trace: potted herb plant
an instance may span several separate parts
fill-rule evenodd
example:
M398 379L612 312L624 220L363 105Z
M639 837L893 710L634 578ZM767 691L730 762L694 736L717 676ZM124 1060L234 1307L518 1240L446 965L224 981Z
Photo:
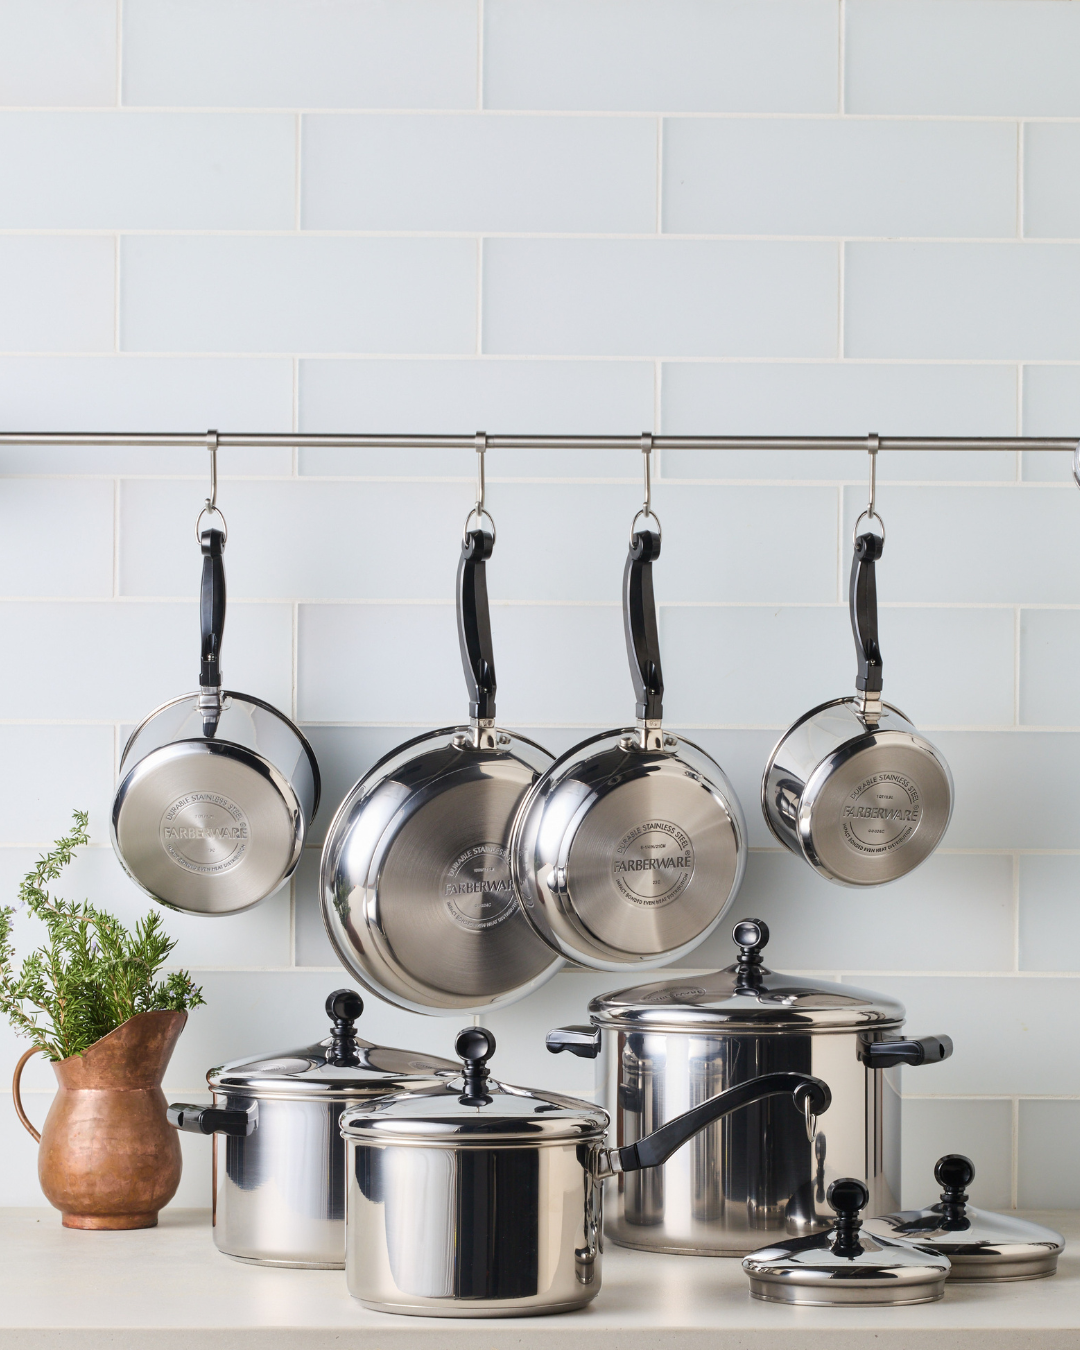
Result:
M163 929L161 915L151 911L130 931L115 917L87 902L72 902L53 896L47 888L71 861L74 850L88 842L87 813L76 811L72 830L41 858L20 884L19 901L46 926L47 941L25 958L16 974L13 935L14 905L0 909L0 1007L15 1031L33 1042L16 1067L13 1085L14 1105L22 1123L40 1144L38 1170L43 1193L62 1214L63 1226L90 1229L130 1229L156 1225L158 1212L175 1194L182 1173L178 1134L168 1125L161 1081L190 1009L205 1001L185 971L174 971L161 980L154 978L176 945ZM20 1072L35 1052L50 1058L59 1086L40 1135L25 1115L19 1095Z

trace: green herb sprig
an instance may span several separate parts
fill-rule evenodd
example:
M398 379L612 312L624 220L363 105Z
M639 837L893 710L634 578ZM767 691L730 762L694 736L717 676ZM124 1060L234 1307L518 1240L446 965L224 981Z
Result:
M177 943L163 929L161 915L150 911L130 933L116 917L86 902L72 902L53 896L47 888L71 862L75 848L88 844L88 814L75 810L73 829L39 860L19 885L19 901L45 924L49 941L26 957L17 976L14 969L13 920L17 907L0 908L0 1008L18 1034L27 1037L54 1062L78 1054L139 1012L190 1009L205 1003L187 971L175 971L156 983L154 977Z

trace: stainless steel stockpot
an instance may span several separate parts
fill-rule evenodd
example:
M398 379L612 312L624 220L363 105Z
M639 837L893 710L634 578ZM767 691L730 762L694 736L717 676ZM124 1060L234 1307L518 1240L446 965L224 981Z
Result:
M875 566L885 539L869 529L860 534L857 523L849 595L851 619L858 659L857 695L825 703L805 714L783 735L771 754L762 779L762 808L767 824L780 842L831 881L850 886L871 886L893 881L914 869L936 849L950 821L953 799L952 775L942 755L897 708L882 702L882 662L878 636Z
M205 915L225 915L248 909L277 890L291 876L299 861L306 833L319 804L320 778L316 758L306 739L289 719L261 699L221 688L220 652L225 620L224 532L211 527L200 534L203 559L201 598L202 655L199 691L161 705L133 731L123 753L111 817L112 844L127 873L148 894L169 908Z
M829 1181L852 1174L867 1182L873 1215L895 1208L900 1191L900 1065L936 1062L952 1053L949 1037L901 1038L905 1012L900 1002L853 986L793 977L765 968L760 954L770 935L764 922L746 919L735 926L734 940L742 949L735 965L705 976L686 975L601 996L590 1003L591 1026L559 1028L548 1035L548 1049L596 1058L598 1098L612 1114L620 1141L634 1141L716 1093L771 1072L800 1072L826 1080L834 1100L826 1125L809 1138L804 1123L786 1102L765 1101L710 1127L664 1167L612 1183L606 1232L618 1244L646 1250L704 1255L742 1255L768 1240L819 1231L832 1220L824 1199Z
M509 867L510 831L519 802L553 757L535 742L495 727L495 675L485 575L495 536L480 528L466 531L457 576L457 615L462 662L470 698L471 725L441 729L406 743L377 764L347 794L329 827L321 863L322 912L329 938L343 964L366 988L398 1006L425 1013L492 1009L522 998L552 976L563 963L535 934L518 905Z
M660 551L660 532L653 517L653 526L632 532L623 585L625 639L637 698L638 725L601 733L568 751L540 776L519 807L511 847L513 877L527 918L541 938L561 956L595 969L647 968L668 963L691 951L714 929L736 893L745 868L745 827L738 799L722 769L699 746L662 730L663 686L651 568Z
M457 1037L456 1050L465 1060L459 1077L430 1090L386 1097L343 1113L340 1126L347 1143L346 1279L350 1293L376 1310L430 1316L527 1316L579 1308L595 1297L602 1283L602 1178L656 1167L711 1121L772 1094L788 1098L787 1110L801 1122L829 1108L829 1087L813 1077L796 1073L773 1074L740 1085L697 1106L653 1134L617 1148L606 1148L607 1112L572 1098L505 1085L489 1079L486 1062L496 1046L493 1035L481 1028L468 1028Z
M213 1136L213 1237L220 1251L241 1261L270 1266L343 1268L345 1259L345 1150L338 1126L345 1108L383 1094L430 1088L459 1069L455 1063L421 1053L373 1045L355 1036L355 1020L364 1009L360 996L348 988L331 992L325 1007L333 1022L330 1036L313 1045L276 1054L237 1060L210 1070L206 1077L214 1095L211 1107L177 1103L168 1107L169 1120L178 1129Z

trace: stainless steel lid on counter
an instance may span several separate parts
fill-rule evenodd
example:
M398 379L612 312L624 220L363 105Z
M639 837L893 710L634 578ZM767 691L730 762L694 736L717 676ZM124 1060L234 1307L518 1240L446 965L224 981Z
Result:
M920 1249L946 1256L952 1264L950 1279L963 1282L984 1281L1005 1282L1040 1278L1056 1274L1058 1259L1065 1245L1063 1237L1055 1231L1019 1217L980 1210L967 1203L967 1187L975 1177L975 1169L969 1157L951 1153L940 1158L934 1169L935 1178L943 1188L940 1202L920 1211L908 1211L870 1219L865 1226L876 1234L901 1237L918 1245Z
M866 1185L854 1178L843 1178L830 1184L826 1199L838 1216L833 1228L825 1232L780 1242L747 1256L742 1264L750 1279L750 1293L756 1299L785 1303L824 1306L892 1306L936 1301L942 1297L950 1267L948 1258L927 1252L902 1239L866 1232L858 1216L870 1199Z
M755 1032L863 1028L870 1030L901 1025L905 1018L905 1007L895 999L850 985L792 976L770 970L763 963L760 951L769 940L768 926L760 920L744 920L735 926L734 939L743 948L736 963L722 970L701 976L685 976L637 986L596 997L588 1007L596 1025L642 1031L733 1031L742 1029Z

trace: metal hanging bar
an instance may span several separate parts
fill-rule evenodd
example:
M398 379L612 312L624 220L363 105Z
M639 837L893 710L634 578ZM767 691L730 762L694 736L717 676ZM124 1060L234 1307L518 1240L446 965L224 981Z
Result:
M216 436L220 448L458 449L476 450L476 433L451 434L305 433L221 433ZM699 436L653 435L651 444L656 451L856 451L867 452L867 436L810 437L784 436ZM207 446L207 433L12 432L0 432L0 444L26 447L97 446L171 449ZM1045 450L1076 454L1078 437L897 437L879 436L878 450L890 452L1008 452ZM642 435L596 436L487 434L487 450L642 450Z

